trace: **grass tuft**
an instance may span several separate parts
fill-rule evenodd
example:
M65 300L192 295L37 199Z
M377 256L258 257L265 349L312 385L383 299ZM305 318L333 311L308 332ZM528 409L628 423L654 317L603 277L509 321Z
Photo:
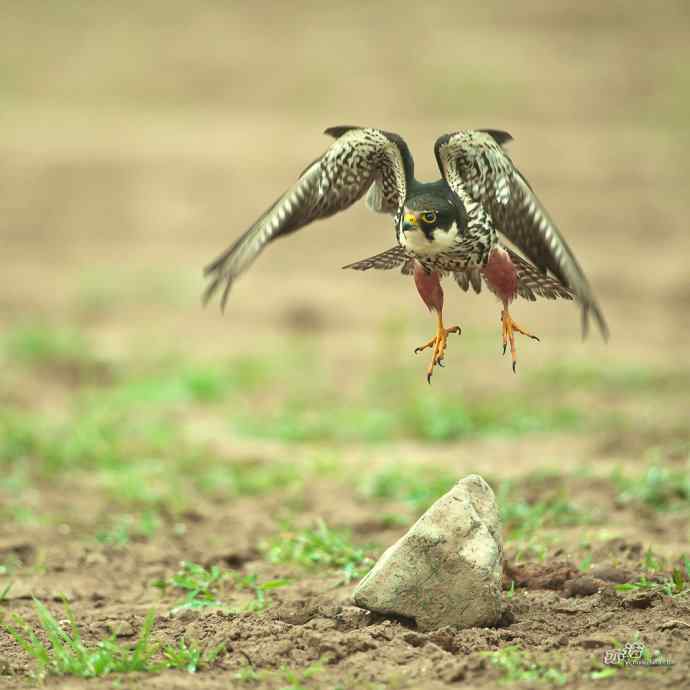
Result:
M181 570L168 579L155 581L152 585L164 591L170 588L184 591L184 597L171 610L172 614L188 609L216 608L230 613L249 612L260 612L270 606L269 596L271 591L290 585L289 580L278 579L260 582L257 575L252 573L246 575L222 570L214 565L207 569L201 565L183 561ZM231 607L221 600L219 591L222 585L231 580L237 590L250 592L254 597L239 607Z
M408 467L392 466L370 474L365 472L364 477L359 486L359 492L366 498L402 501L409 505L416 513L420 513L427 509L434 501L452 488L457 481L457 477L444 470L438 469L432 469L425 471Z
M558 686L564 686L568 679L564 672L557 668L540 664L524 651L514 645L509 645L497 651L491 652L484 652L493 666L499 669L502 673L500 682L505 684L524 683L546 683Z
M306 568L336 568L341 571L346 582L363 577L373 565L373 561L364 550L353 545L350 541L347 534L330 528L320 519L315 527L296 531L287 528L263 547L270 563L294 563Z
M401 395L399 390L398 397L391 400L370 399L350 401L344 405L321 404L311 396L308 400L286 400L276 412L263 416L258 420L252 416L238 419L236 426L238 432L264 438L274 438L289 442L378 442L399 439L413 439L435 442L446 442L481 436L517 435L534 432L555 431L578 428L582 421L579 413L572 408L562 407L537 408L527 402L523 404L505 403L501 399L470 405L456 399L432 398L421 395Z
M651 464L643 475L636 477L625 476L620 470L613 473L612 479L618 490L618 499L623 503L640 503L659 510L690 509L690 461L683 469L675 470L660 464Z
M181 641L177 647L169 645L161 649L159 645L152 642L151 638L156 615L152 610L147 614L134 647L119 644L114 635L94 644L86 644L81 637L80 631L70 607L65 602L65 608L69 623L69 630L65 630L42 602L34 599L34 605L39 621L41 636L20 616L14 615L10 624L2 622L2 627L35 662L37 667L36 674L40 679L48 675L93 678L115 673L156 672L166 669L181 668L194 672L203 665L211 665L220 652L220 647L205 653L197 645Z
M230 575L215 565L208 569L201 565L190 562L184 561L181 568L176 574L165 580L156 580L152 585L164 591L170 588L184 591L184 597L171 611L176 612L187 609L214 608L221 608L225 605L219 600L217 595L220 584Z
M507 539L516 540L529 539L545 528L587 524L593 520L589 511L584 511L568 500L564 489L544 493L537 500L527 497L527 491L534 488L534 482L531 480L524 485L518 485L510 480L499 483L496 496L503 526Z
M3 348L5 355L12 360L21 363L32 365L80 367L92 365L96 360L92 347L83 334L75 330L64 328L52 328L35 324L20 327L7 334L4 339Z

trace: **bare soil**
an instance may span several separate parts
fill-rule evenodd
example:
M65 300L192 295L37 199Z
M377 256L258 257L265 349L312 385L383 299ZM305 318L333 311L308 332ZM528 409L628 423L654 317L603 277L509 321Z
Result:
M149 609L160 611L153 638L165 644L194 639L207 649L222 645L224 651L211 669L192 676L179 671L119 678L124 687L285 687L284 668L302 669L320 661L324 666L311 682L317 687L410 687L449 688L459 684L485 688L495 687L500 675L485 653L516 644L542 663L559 669L570 677L568 687L589 687L588 674L601 668L604 653L619 643L640 639L674 663L668 668L623 669L614 680L616 688L686 687L689 681L690 602L654 591L619 592L615 585L640 579L644 544L618 539L600 543L592 552L592 568L584 576L569 555L576 552L565 541L542 562L518 562L509 548L505 571L504 615L500 627L459 631L447 627L426 634L416 631L413 621L389 620L354 607L349 599L354 585L343 584L341 575L305 572L295 567L268 565L255 546L272 533L271 514L280 509L275 497L265 500L243 499L231 504L200 505L192 514L183 515L184 531L176 524L166 524L154 540L141 539L121 548L87 543L78 535L89 528L77 519L56 528L6 532L0 543L0 557L14 556L28 566L44 564L31 575L19 577L9 595L9 613L20 613L31 623L36 620L30 601L32 595L45 601L58 619L66 617L60 597L68 598L86 642L102 639L115 631L122 643L134 642ZM260 579L291 578L295 584L271 594L272 606L264 612L235 614L211 610L170 613L180 592L161 593L151 583L174 573L183 559L258 574ZM334 512L335 489L320 485L302 515L306 525L312 519L345 516L359 542L389 544L402 530L383 527L375 511L357 506L355 498L342 495ZM0 657L3 661L2 688L24 688L32 664L8 636L0 637ZM105 681L48 678L49 687L80 688ZM237 680L236 673L250 667L263 674L260 684ZM44 487L41 498L58 510L64 499ZM94 507L72 495L72 507L87 516ZM222 594L225 600L241 604L245 594L229 589ZM660 524L656 539L662 544L668 527Z

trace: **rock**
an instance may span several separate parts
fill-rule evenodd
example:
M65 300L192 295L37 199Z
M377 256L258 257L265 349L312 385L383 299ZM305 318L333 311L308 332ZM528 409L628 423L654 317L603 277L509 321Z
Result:
M420 631L427 631L450 625L462 628L496 625L501 615L502 546L498 513L494 494L486 482L477 475L470 475L457 483L455 487L433 504L400 540L387 549L370 572L358 585L353 595L354 603L362 608L382 614L414 619Z

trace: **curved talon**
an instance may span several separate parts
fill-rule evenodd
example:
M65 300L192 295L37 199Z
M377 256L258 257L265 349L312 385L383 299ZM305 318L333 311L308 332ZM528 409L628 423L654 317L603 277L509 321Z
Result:
M530 333L525 331L513 320L508 311L507 306L501 311L501 315L503 350L503 356L505 354L509 343L512 359L512 371L517 374L517 360L514 334L519 333L535 340L540 341L538 337Z
M461 334L461 330L459 326L444 328L441 315L439 312L436 336L426 343L414 349L415 355L426 349L432 349L432 355L431 362L427 371L427 381L430 385L433 372L434 366L445 367L445 355L447 347L447 341L449 333L456 333Z

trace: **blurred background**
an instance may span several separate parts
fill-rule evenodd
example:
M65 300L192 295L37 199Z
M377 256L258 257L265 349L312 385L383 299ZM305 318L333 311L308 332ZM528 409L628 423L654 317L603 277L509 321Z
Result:
M254 220L329 143L322 129L338 124L372 125L401 133L410 143L421 179L437 178L432 146L438 134L468 126L508 129L516 139L509 149L578 253L611 323L612 343L580 342L576 311L570 304L515 305L516 318L544 338L542 345L520 344L523 369L536 369L547 358L578 356L594 362L611 356L682 365L690 333L683 323L690 296L685 250L688 197L688 7L686 2L640 3L521 2L345 3L330 8L312 3L166 2L28 2L4 4L0 41L0 205L3 269L0 279L0 323L4 329L21 320L76 324L91 331L115 353L139 345L230 354L270 348L269 338L312 327L331 368L343 361L365 365L383 324L395 319L410 329L401 345L405 355L434 328L412 285L398 274L340 272L340 266L391 246L394 234L388 218L371 215L363 205L271 247L236 288L226 316L200 308L201 268ZM461 386L469 368L491 379L508 378L508 366L498 359L498 309L493 296L470 297L449 288L448 319L461 322L467 334L488 335L479 348L467 338L452 343L447 370L438 385Z
M687 260L690 168L687 126L690 46L687 2L550 2L318 3L162 2L41 2L3 3L0 29L0 233L2 240L0 307L3 367L0 400L6 415L75 424L95 408L112 409L96 392L127 388L129 410L161 403L179 430L237 453L260 438L276 442L268 457L278 457L286 442L323 441L359 458L379 456L442 461L458 471L516 472L545 467L640 465L652 450L687 441L689 381L687 312L690 302ZM371 214L363 205L272 245L234 288L226 313L201 306L202 268L244 230L330 142L321 131L335 124L370 125L401 133L411 145L420 179L437 178L432 146L438 135L461 128L490 127L512 132L511 155L553 214L588 274L609 321L612 339L605 345L596 334L581 342L578 311L572 304L518 302L514 318L543 340L519 342L519 374L500 355L499 306L491 294L467 295L447 284L447 321L463 325L430 389L424 379L428 353L415 358L412 349L431 335L434 327L410 280L395 272L346 273L339 267L392 246L395 234L388 218ZM75 441L60 463L91 461ZM215 412L193 406L201 399L226 400ZM126 388L150 372L163 372L155 383ZM397 444L394 449L366 444L382 440ZM103 440L100 417L93 434Z

